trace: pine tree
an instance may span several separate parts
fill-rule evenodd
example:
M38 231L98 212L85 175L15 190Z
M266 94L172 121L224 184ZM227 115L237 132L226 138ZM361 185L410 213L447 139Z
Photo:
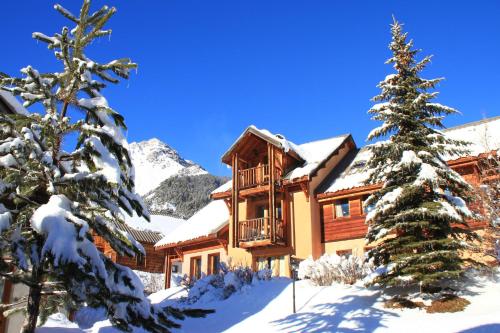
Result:
M393 55L385 62L392 65L396 72L387 76L378 86L382 92L372 99L377 102L369 111L373 119L384 123L369 134L368 140L385 139L369 146L372 156L366 167L371 173L367 183L382 184L382 188L371 195L364 204L374 207L365 220L370 225L366 241L377 245L367 255L376 265L385 267L387 272L374 281L386 286L414 284L418 283L423 287L431 286L441 279L458 278L463 272L464 259L461 255L467 248L467 242L477 237L468 227L466 219L474 216L465 204L471 199L471 186L463 180L459 174L449 168L444 158L466 152L466 142L448 139L439 129L444 127L442 121L446 115L458 113L455 109L431 101L438 95L434 88L443 78L427 79L421 77L421 73L432 58L428 56L417 62L416 57L420 51L413 49L413 40L407 41L407 33L403 33L401 24L395 20L391 26L392 40L389 47Z
M62 66L62 71L53 73L41 73L30 66L23 68L21 78L0 74L0 88L20 97L24 102L24 107L38 106L35 113L0 114L0 275L16 283L22 283L29 287L29 295L14 304L3 305L2 309L6 314L25 308L27 314L23 332L34 333L38 318L45 318L64 304L73 308L85 305L105 308L112 324L123 330L131 330L131 325L142 327L151 332L168 332L170 328L180 326L171 319L182 319L186 316L202 316L211 311L197 310L181 310L151 304L143 291L142 283L129 268L116 264L97 250L93 242L93 235L100 235L121 255L133 256L144 253L143 247L128 234L115 227L117 223L124 223L123 212L149 217L139 197L134 192L134 173L124 135L125 125L123 117L109 106L101 91L110 83L118 83L120 78L128 80L130 70L136 68L136 64L125 58L102 63L90 58L84 51L94 40L112 34L103 27L117 10L106 6L93 13L90 12L91 0L84 0L78 17L58 4L54 8L74 25L73 29L64 27L61 33L50 37L36 31L32 38L46 43ZM75 144L71 146L71 137L77 137Z

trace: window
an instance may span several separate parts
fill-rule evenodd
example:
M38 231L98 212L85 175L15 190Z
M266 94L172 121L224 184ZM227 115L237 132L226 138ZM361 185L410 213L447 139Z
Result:
M262 205L260 205L256 207L255 214L255 218L261 218L265 217L265 214L266 206Z
M175 264L173 264L172 267L172 273L179 273L179 266Z
M145 265L145 260L144 255L140 254L137 254L136 257L136 265L139 267L144 267Z
M347 199L344 199L336 201L334 206L335 208L335 216L336 218L343 217L347 217L350 215L349 204L349 200Z
M214 253L216 254L209 254L208 257L208 274L218 274L220 271L220 254L218 253Z
M364 215L365 214L367 214L374 210L375 206L374 204L366 205L365 202L368 199L369 195L366 195L362 197L361 205L362 205Z
M278 204L277 202L275 214L276 215L276 219L281 220L282 220L282 211L281 202L279 202Z
M193 279L197 280L201 278L201 273L202 275L201 268L201 263L202 265L201 257L197 256L199 257L192 257L190 261L190 277Z
M343 256L347 257L351 255L352 255L352 249L348 249L344 250L340 250L336 251L336 254L339 256Z

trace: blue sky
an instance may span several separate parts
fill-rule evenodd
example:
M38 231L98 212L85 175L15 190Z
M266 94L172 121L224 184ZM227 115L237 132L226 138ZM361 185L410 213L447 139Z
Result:
M450 126L500 114L500 1L272 1L268 0L236 1L143 0L109 1L93 0L94 9L106 4L118 6L118 12L110 22L113 35L94 44L87 53L102 62L127 55L139 64L139 71L127 81L104 92L112 107L124 115L129 128L128 139L134 141L157 137L175 148L186 158L194 160L215 174L226 175L230 172L220 161L220 157L245 127L251 124L282 134L297 144L351 132L359 146L364 145L367 133L376 125L366 113L372 104L369 99L379 92L375 85L393 70L383 62L390 56L387 46L390 40L389 26L393 13L403 24L424 54L434 54L433 62L425 73L426 77L446 77L437 89L441 92L437 101L459 109L463 115L450 117L445 123ZM34 30L51 35L68 22L52 9L53 1L17 0L3 2L0 24L2 34L1 71L16 75L20 67L30 64L42 71L58 70L57 64L45 45L30 39ZM76 12L81 1L65 0L61 4Z

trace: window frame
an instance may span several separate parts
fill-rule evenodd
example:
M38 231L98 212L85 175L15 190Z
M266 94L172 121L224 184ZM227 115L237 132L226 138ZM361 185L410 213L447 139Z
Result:
M338 199L333 202L333 210L334 220L339 220L349 218L351 217L351 213L350 202L349 198L341 198L343 199ZM342 205L341 203L342 201L346 201L347 203L347 210L348 214L346 215L338 216L337 213L337 206L340 205L342 213L343 213Z
M198 280L201 278L202 274L202 256L194 256L190 258L190 278L193 279ZM199 276L195 276L195 264L199 259Z
M221 257L220 253L212 253L208 254L208 262L207 273L208 275L217 274L221 271L220 270ZM218 262L217 263L218 267L214 267L214 258L218 258Z

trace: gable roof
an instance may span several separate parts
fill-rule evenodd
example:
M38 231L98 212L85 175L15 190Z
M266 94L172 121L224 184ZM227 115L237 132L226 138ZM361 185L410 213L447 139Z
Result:
M162 236L159 232L152 231L148 230L142 230L136 229L131 227L125 223L112 222L115 226L118 229L124 231L128 233L132 236L134 237L134 239L141 243L147 243L154 244L160 240L161 240Z
M301 166L297 167L285 175L284 179L292 180L306 176L314 176L315 172L327 161L331 158L334 153L348 140L352 140L352 136L349 134L345 134L327 139L319 140L298 145L297 148L306 162Z
M247 136L252 134L258 137L267 142L268 142L290 154L299 160L305 160L300 154L298 150L296 145L292 142L286 139L283 135L279 134L274 134L269 131L265 129L259 129L253 125L249 125L245 130L222 156L222 161L228 164L230 160L229 159L233 151L236 150L241 143Z
M466 156L477 156L484 153L500 149L500 116L498 116L478 121L469 123L443 130L444 134L451 139L468 141L472 144L466 148L470 149L470 153L459 156L448 156L444 159L451 161ZM370 170L364 168L366 162L372 157L367 145L360 149L353 150L344 159L325 179L318 189L317 193L334 193L339 191L352 189L358 187L364 186L370 174Z
M155 247L168 247L187 241L215 234L229 224L229 211L223 200L214 200L197 212L185 222L164 237L155 244Z
M254 125L250 125L223 156L223 160L228 157L242 139L250 132L287 151L293 151L302 161L302 165L295 168L285 175L283 179L290 180L294 180L306 176L310 177L314 175L317 170L321 168L344 143L350 140L353 141L351 134L345 134L325 139L310 142L298 145L288 140L283 136L279 134L276 135L266 130L257 129ZM222 193L231 190L232 184L232 180L228 181L210 193L213 194Z

